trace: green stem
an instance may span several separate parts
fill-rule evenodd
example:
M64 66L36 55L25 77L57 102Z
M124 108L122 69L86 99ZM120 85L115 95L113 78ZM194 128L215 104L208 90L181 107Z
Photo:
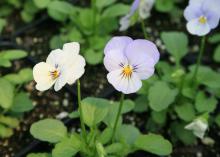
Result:
M83 137L85 141L86 142L87 142L86 133L86 131L83 117L81 103L81 93L80 84L80 80L77 80L77 93L78 99L79 111L80 115L79 113L80 117L80 121L82 132Z
M199 69L200 63L201 65L201 60L204 52L205 44L205 39L206 41L205 35L203 38L202 36L201 42L199 56L198 55L196 66L192 77L192 81L195 81L195 89L197 86L197 74Z
M144 20L141 20L141 24L142 30L144 34L144 38L147 39L148 38L147 35L146 29L145 25Z
M113 141L115 134L118 123L119 118L121 114L123 104L124 100L124 95L122 92L121 95L119 107L116 119L114 124L112 136L112 141Z

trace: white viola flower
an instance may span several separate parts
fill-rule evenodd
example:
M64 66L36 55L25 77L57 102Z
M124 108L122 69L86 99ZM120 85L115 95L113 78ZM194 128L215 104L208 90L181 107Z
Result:
M186 128L184 129L191 130L192 130L194 135L202 139L203 138L208 127L208 125L206 121L207 120L201 119L203 118L199 118L197 119L196 119L192 122L184 127Z
M140 19L145 19L149 17L150 15L150 13L154 5L155 1L156 0L134 0L134 2L133 2L129 13L122 17L119 22L120 26L119 30L122 31L124 31L128 29L130 25L130 20L133 15L134 15L137 10L138 10L139 15Z
M121 37L113 37L107 44L104 50L105 55L104 60L104 64L109 73L108 72L107 78L109 83L112 84L115 89L125 94L135 93L141 88L142 84L142 80L147 79L153 75L155 70L154 65L158 62L160 54L155 44L150 41L142 39L133 40L129 37L123 36Z
M64 44L63 49L58 49L51 51L45 62L41 62L35 65L33 69L33 77L37 84L36 85L36 89L40 91L44 91L50 88L54 85L55 92L61 89L65 84L72 84L84 74L85 70L84 68L86 63L85 64L85 60L80 54L79 56L80 47L79 43L75 42L71 42L73 43L68 43Z
M190 0L189 3L189 4L184 11L184 16L188 22L187 25L187 29L190 33L194 35L203 36L207 34L213 29L217 27L219 23L220 15L219 11L220 9L220 0Z

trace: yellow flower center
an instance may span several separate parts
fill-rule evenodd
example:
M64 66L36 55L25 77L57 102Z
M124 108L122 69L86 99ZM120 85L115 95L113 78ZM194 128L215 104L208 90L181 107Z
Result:
M201 24L205 24L207 22L207 18L205 16L201 16L199 19L199 21Z
M123 67L123 71L122 72L123 76L130 77L131 77L131 76L133 72L133 70L131 66L129 65Z
M55 71L50 72L50 75L53 80L57 79L59 77L60 73L58 70L53 70Z

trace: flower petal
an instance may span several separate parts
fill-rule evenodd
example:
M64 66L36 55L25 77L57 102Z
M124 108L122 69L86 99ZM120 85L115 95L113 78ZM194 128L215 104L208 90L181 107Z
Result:
M150 67L152 67L157 63L159 59L159 55L160 55L158 50L155 44L150 41L142 39L137 39L139 40L135 40L132 42L126 47L125 54L128 60L129 64L134 65L139 65L147 63Z
M196 5L189 5L189 7L188 5L184 11L184 16L186 19L188 21L198 18L203 15L203 13L200 6Z
M144 63L146 64L142 64L136 67L135 73L138 75L141 80L143 80L147 79L153 75L155 70L154 67L150 67L148 63Z
M69 65L69 69L67 78L67 82L68 84L72 84L83 75L85 71L85 67L86 63L84 58L80 55L79 55L75 58L74 62L71 62L73 63Z
M133 1L130 11L129 15L130 14L132 16L138 8L140 3L140 0L134 0L134 3Z
M201 24L200 25L199 20L198 18L193 20L192 20L187 23L187 29L190 33L194 35L203 36L209 33L211 29L209 25L207 23L205 24Z
M64 57L64 52L60 49L56 49L52 51L51 51L47 58L46 63L47 63L55 67L57 67L66 63L65 56Z
M123 36L119 37L113 37L107 44L104 50L105 55L106 55L108 51L112 50L116 50L115 49L119 51L123 52L126 46L133 41L132 38L126 36Z
M219 23L220 17L219 15L211 11L207 13L207 21L211 29L213 29L217 27Z
M58 77L55 83L54 88L55 91L59 91L64 85L65 87L65 85L67 82L67 71L63 69L62 70L60 76Z
M151 11L155 2L155 0L143 0L140 2L139 9L139 14L142 19L145 19L149 17L151 13Z
M136 92L141 88L142 84L142 83L138 76L134 73L132 74L130 78L124 77L122 77L121 72L122 74L122 69L117 69L119 70L115 70L109 73L108 72L107 78L110 84L111 83L114 87L115 89L125 94L135 93Z
M127 65L127 60L123 52L123 51L116 49L114 49L110 51L105 55L104 60L104 65L106 69L110 72L111 71L116 70L120 68L121 68L121 64L125 65L126 63Z
M119 23L120 25L119 31L124 31L128 29L130 25L130 15L128 14L126 15L120 19Z
M72 43L67 43L63 45L63 51L66 52L67 52L73 56L74 56L78 55L80 50L80 46L78 42L70 42Z
M55 68L51 65L44 62L39 62L41 63L36 64L33 69L33 75L34 79L37 83L36 88L41 91L47 90L48 89L54 84L55 80L52 79L50 75L50 72L55 70Z

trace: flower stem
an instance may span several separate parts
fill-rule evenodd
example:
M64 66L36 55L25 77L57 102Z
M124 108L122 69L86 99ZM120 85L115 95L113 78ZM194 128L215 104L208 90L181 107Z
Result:
M199 69L200 63L201 65L201 60L204 52L205 44L205 39L206 41L205 35L203 38L202 36L201 42L199 56L198 55L196 66L192 77L192 81L195 81L195 88L197 88L197 74Z
M114 124L112 136L112 141L113 141L115 134L118 122L119 118L121 114L123 104L124 100L124 95L125 94L121 93L120 103L119 106L116 119Z
M145 25L144 20L141 20L141 25L144 36L145 39L149 38L147 36L146 28Z
M83 137L85 141L86 142L87 142L86 133L86 131L83 117L81 103L81 93L80 84L80 80L77 80L77 91L78 101L79 109L80 121L82 132Z

